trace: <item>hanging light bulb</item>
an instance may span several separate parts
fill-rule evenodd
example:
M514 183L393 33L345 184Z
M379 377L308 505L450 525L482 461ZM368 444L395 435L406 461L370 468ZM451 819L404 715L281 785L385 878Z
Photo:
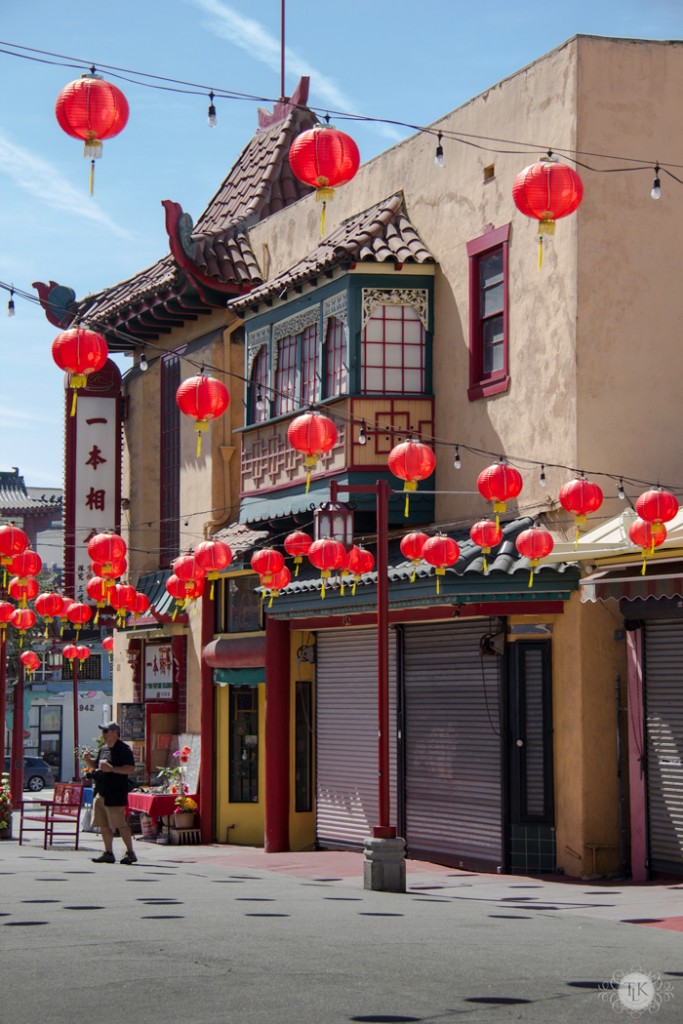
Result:
M655 175L650 195L653 200L661 199L661 183L659 175L660 168L658 164L656 164L654 170Z
M210 103L208 109L208 123L209 127L213 128L217 125L217 120L216 109L214 103L214 93L210 91L209 95Z
M10 291L10 297L8 302L7 313L8 317L15 317L15 305L13 297L14 295L14 291L13 287Z
M365 445L367 442L366 423L363 419L360 429L358 439L358 443L361 445Z
M539 479L539 483L541 487L546 487L546 481L545 466L543 463L541 466Z
M618 489L618 496L619 500L625 500L625 492L623 484L623 478L620 478L619 481L617 491Z
M442 168L445 166L444 153L442 143L442 133L439 131L437 138L437 144L435 152L434 162L437 167Z
M453 465L455 469L461 469L461 461L459 449L458 445L455 446Z
M148 369L148 363L146 359L145 353L143 352L140 359L139 364L139 368L141 372L146 372Z

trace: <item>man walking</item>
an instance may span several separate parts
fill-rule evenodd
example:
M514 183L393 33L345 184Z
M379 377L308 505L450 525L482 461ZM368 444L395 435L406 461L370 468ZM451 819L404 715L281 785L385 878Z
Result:
M93 826L100 827L105 850L98 858L92 858L95 863L116 863L113 851L113 830L118 829L127 851L121 860L121 864L132 865L138 860L133 848L132 833L125 814L128 796L128 777L134 773L135 767L134 755L130 747L120 739L120 727L115 721L100 725L104 741L96 761L88 751L83 758L87 766L94 770Z

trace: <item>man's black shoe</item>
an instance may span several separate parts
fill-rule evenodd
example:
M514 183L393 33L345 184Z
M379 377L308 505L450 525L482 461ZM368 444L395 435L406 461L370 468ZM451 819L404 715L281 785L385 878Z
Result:
M93 863L115 863L115 857L113 853L105 851L102 855L96 858L92 858Z
M125 856L121 859L120 863L125 865L129 865L133 864L137 862L137 857L135 853L131 851L132 852L127 852Z

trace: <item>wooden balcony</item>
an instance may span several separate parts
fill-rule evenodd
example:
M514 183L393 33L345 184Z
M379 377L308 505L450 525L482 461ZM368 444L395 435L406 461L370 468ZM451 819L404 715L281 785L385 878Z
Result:
M324 404L323 410L338 426L338 441L334 448L321 458L311 478L312 486L318 480L352 472L356 475L364 471L381 472L387 470L387 457L393 445L410 436L430 438L433 434L433 397L410 398L396 397L351 397ZM305 481L302 456L291 448L287 439L287 429L295 415L246 428L242 433L241 476L241 497L303 487ZM363 445L358 441L360 426L365 420L367 441Z

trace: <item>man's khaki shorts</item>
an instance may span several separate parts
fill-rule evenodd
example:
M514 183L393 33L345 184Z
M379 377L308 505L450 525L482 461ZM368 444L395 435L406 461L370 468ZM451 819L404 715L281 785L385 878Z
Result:
M126 815L124 806L106 806L104 802L104 797L100 795L95 795L93 803L93 809L92 826L101 828L104 827L113 830L128 826Z

